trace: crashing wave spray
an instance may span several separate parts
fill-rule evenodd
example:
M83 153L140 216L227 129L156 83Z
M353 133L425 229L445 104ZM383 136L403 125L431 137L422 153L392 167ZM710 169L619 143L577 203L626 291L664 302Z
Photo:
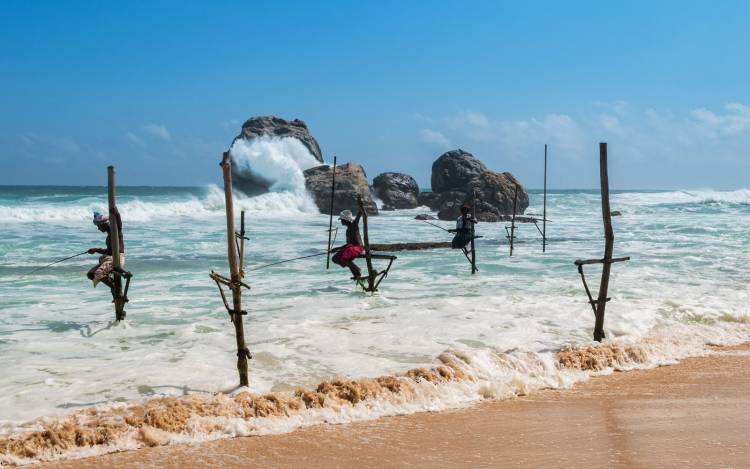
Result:
M321 164L297 138L281 138L264 136L250 140L239 139L234 142L230 150L235 167L234 172L244 177L252 183L260 186L260 192L270 191L245 200L243 207L252 210L272 210L283 213L291 209L296 211L317 213L318 211L305 186L304 170Z

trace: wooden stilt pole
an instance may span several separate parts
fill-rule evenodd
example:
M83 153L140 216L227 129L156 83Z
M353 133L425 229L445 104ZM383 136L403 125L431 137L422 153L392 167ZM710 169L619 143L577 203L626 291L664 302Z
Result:
M368 282L366 291L373 292L375 291L375 280L376 274L372 265L372 256L369 242L368 225L368 216L363 204L362 197L358 195L358 204L359 210L362 215L363 227L363 240L365 252L366 263L368 271Z
M471 272L473 276L477 272L476 263L476 257L475 234L476 208L476 192L477 191L473 190L472 209L472 213L471 228L470 232L471 238L470 244L471 250L471 264L472 268Z
M247 313L242 310L241 299L241 290L242 286L237 254L233 213L233 200L231 170L231 157L229 152L224 152L221 164L223 172L227 223L228 257L230 272L230 281L228 285L232 292L232 302L233 308L230 312L235 328L237 351L237 365L240 381L240 386L249 386L247 361L250 356L249 350L246 346L244 334L243 315Z
M335 188L335 183L336 165L337 159L335 155L334 157L332 172L332 185L331 189L330 212L329 219L328 242L328 252L326 263L326 269L330 269L330 251L332 248L331 243L333 227L332 224L334 208Z
M112 293L115 306L116 321L120 321L125 319L126 313L124 309L125 302L127 301L123 294L122 285L122 276L120 273L122 269L120 254L121 255L119 218L119 214L116 207L115 174L114 166L109 165L108 168L108 204L109 218L110 236L112 252L113 278L113 286Z
M599 259L579 260L575 261L582 279L586 292L595 315L594 340L601 342L605 337L603 326L606 304L610 300L607 296L612 263L629 260L630 257L613 258L614 234L612 225L609 199L607 143L600 143L600 178L602 211L605 239L605 250L603 258ZM593 299L584 276L583 265L601 263L603 267L601 280L597 300Z
M543 253L546 252L546 220L547 192L547 144L545 144L544 151L544 187L543 210L543 227L542 231L543 243Z
M517 205L518 189L517 183L515 186L514 195L513 210L511 224L511 228L509 237L510 253L511 258L513 254L514 241L515 237L515 225Z
M613 252L614 240L614 234L611 221L611 217L609 195L607 143L600 143L599 147L600 155L600 175L602 216L604 228L605 240L605 250L603 260L604 260L602 274L597 302L597 310L594 333L594 340L601 341L605 336L603 328L606 305L608 299L607 296L611 267L611 261Z

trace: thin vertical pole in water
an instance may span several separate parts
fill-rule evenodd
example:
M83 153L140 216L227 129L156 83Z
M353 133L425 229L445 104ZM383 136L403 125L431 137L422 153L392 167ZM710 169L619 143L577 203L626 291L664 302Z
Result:
M543 241L543 253L546 252L546 216L547 194L547 144L545 144L544 151L544 187L543 210L543 227L542 231Z
M612 226L609 196L608 169L607 143L600 143L599 147L600 153L600 175L602 216L604 228L605 240L605 251L603 259L603 267L601 281L597 301L596 316L594 334L594 339L600 342L605 336L603 328L606 304L608 300L607 295L612 262L612 258L614 242L614 234Z
M358 202L359 210L362 215L363 225L363 241L364 245L367 269L368 269L368 284L366 291L374 292L375 290L374 283L375 277L373 269L369 240L368 227L368 218L367 213L364 207L361 195L358 198Z
M115 171L114 166L109 165L107 169L108 171L108 204L109 218L110 236L112 252L112 263L114 272L113 279L114 285L112 291L116 315L116 321L124 320L126 314L124 310L125 299L122 290L122 279L120 273L122 267L120 256L121 252L120 239L119 214L116 208L115 179Z
M243 312L241 302L241 280L238 262L233 213L233 202L231 168L231 157L229 152L224 152L221 164L223 172L227 225L228 257L231 279L230 287L232 291L233 307L231 317L235 327L237 351L237 364L240 380L240 386L249 386L247 360L250 355L245 343L243 319Z
M332 185L331 189L330 212L329 219L328 242L328 249L326 265L326 269L330 269L330 251L332 247L331 245L332 233L333 228L332 223L334 208L335 184L336 165L337 159L335 155L334 158L332 172Z
M510 256L512 257L513 253L513 249L515 236L515 225L517 205L518 187L516 183L514 191L514 197L512 217L512 221L510 235Z
M473 276L476 272L476 254L475 237L476 205L476 191L473 189L472 209L471 232L470 230L471 240L471 264L472 268L471 272Z

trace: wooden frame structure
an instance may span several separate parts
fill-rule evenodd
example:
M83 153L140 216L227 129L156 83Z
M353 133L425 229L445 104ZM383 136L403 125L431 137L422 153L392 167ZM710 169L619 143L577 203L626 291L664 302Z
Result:
M381 254L373 254L369 243L368 222L368 216L363 204L362 197L358 196L357 202L359 211L362 215L363 227L363 233L364 255L360 255L358 258L365 258L368 273L366 277L360 277L355 279L358 285L366 292L376 292L380 284L387 276L391 267L397 256ZM372 263L372 259L376 259L389 260L388 264L384 270L379 272L374 269Z

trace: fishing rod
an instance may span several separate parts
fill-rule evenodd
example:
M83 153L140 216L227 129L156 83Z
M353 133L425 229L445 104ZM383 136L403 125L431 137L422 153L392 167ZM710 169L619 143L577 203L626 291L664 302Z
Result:
M20 276L22 277L19 278L22 278L38 271L59 263L66 261L85 254L88 254L88 250L87 250L80 253L61 259L60 259L42 267L39 267L28 272Z
M443 227L425 220L419 220L421 221L428 224L438 228L442 230L447 232L451 233L453 232Z
M327 251L314 254L284 260L256 267L247 271L249 272L259 270L268 267L297 260L299 260L313 257L325 255L330 253L330 251Z

